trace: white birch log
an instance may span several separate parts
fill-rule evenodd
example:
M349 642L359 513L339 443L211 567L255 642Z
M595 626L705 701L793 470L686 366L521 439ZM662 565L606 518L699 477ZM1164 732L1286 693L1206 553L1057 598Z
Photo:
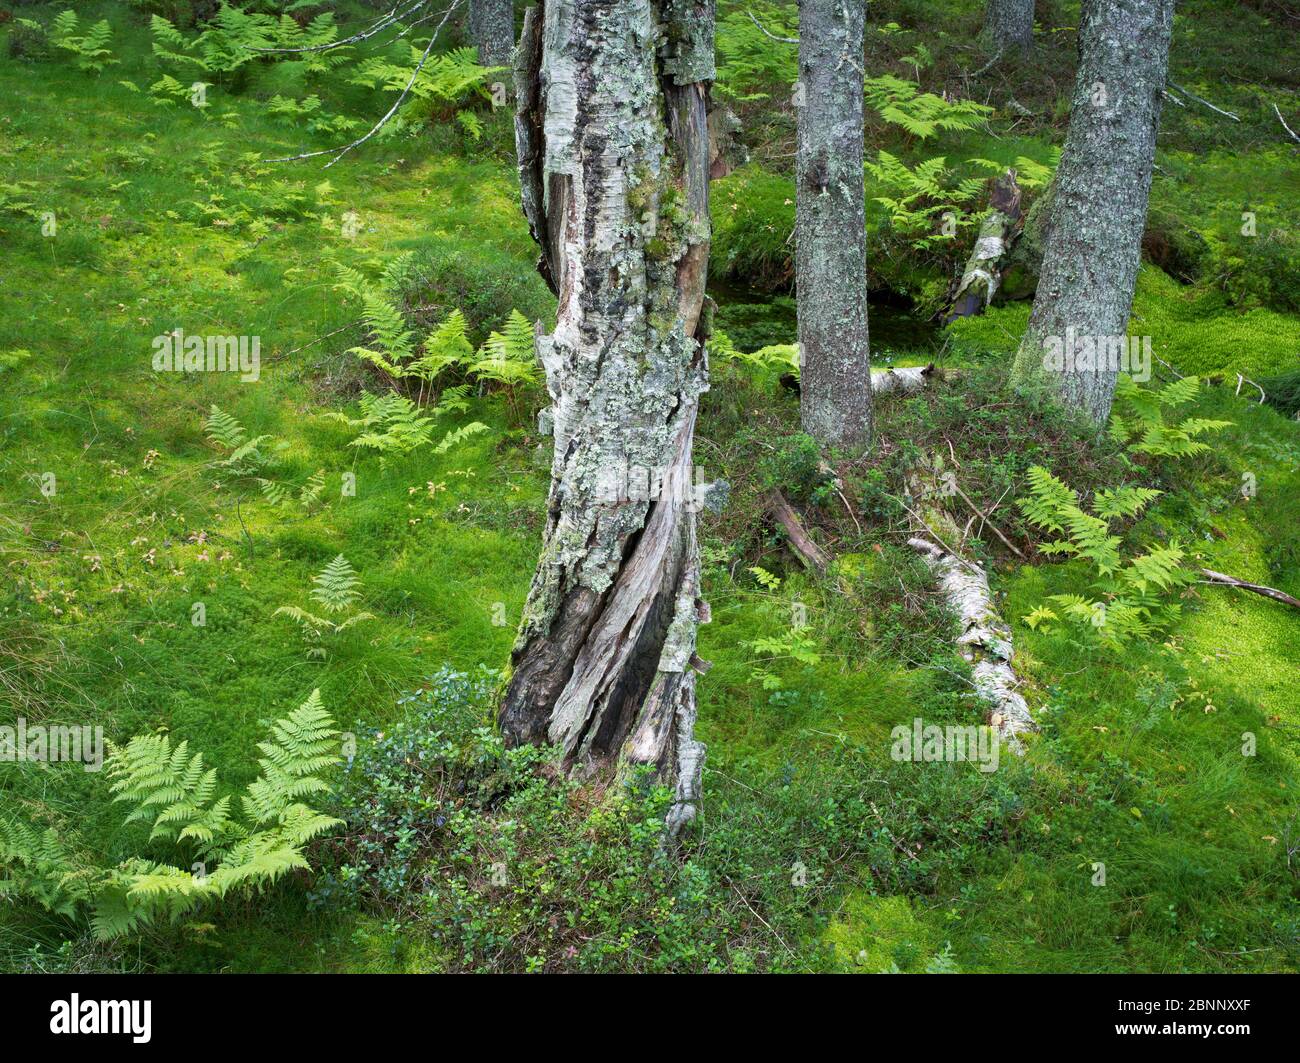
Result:
M871 374L871 386L874 395L881 395L895 393L905 394L919 391L926 387L930 378L936 372L933 364L921 367L911 367L884 369L872 369Z
M1010 630L995 609L986 575L979 566L959 558L926 539L914 537L908 540L910 546L922 553L937 577L941 591L961 622L962 632L957 641L966 660L971 662L976 693L990 706L989 723L1014 752L1023 753L1023 747L1018 736L1036 728L1024 697L1016 690L1019 684L1011 664L1014 654Z

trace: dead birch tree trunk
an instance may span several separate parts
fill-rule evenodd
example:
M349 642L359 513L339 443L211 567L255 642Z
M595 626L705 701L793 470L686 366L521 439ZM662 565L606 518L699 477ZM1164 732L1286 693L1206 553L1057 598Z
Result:
M989 305L1000 284L1004 261L1017 232L1021 217L1020 203L1021 195L1014 170L1010 169L994 182L990 198L990 209L982 224L970 256L950 299L950 311L945 324L959 317L982 313Z
M547 0L527 12L516 57L517 141L523 208L542 253L539 267L559 297L556 330L536 340L552 403L544 419L553 434L552 480L542 549L512 656L512 670L499 710L499 723L509 743L554 743L566 768L585 776L628 765L650 764L677 795L667 823L673 833L694 815L705 748L694 739L695 671L708 667L695 656L695 626L709 617L700 595L691 445L700 395L707 387L707 362L700 327L709 245L707 104L713 72L713 0Z

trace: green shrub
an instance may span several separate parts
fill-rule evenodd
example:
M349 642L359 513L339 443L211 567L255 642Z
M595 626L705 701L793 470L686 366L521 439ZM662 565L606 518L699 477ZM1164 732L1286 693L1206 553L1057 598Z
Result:
M759 464L760 483L763 490L779 489L792 501L823 503L830 497L834 473L822 457L821 448L815 439L804 433L797 433L776 441L773 449Z
M597 797L545 767L549 751L531 747L507 751L486 723L496 676L484 670L472 675L442 669L418 692L402 697L404 720L363 744L332 807L348 826L328 842L328 870L318 875L310 902L323 909L365 907L435 942L443 969L499 971L693 971L806 970L830 967L832 960L807 932L830 899L868 865L873 887L890 894L926 892L1013 828L1023 802L1014 782L955 765L876 764L863 750L842 746L790 761L778 772L728 785L733 770L710 776L710 826L678 852L662 851L662 821L670 793L634 775Z
M528 260L482 243L445 240L407 256L392 276L391 289L411 319L427 328L459 308L467 322L469 339L476 347L486 341L492 331L503 331L515 309L531 321L541 320L549 327L555 316L556 300Z
M48 33L44 26L34 20L23 18L17 18L9 29L7 48L9 57L14 59L45 60L51 58L52 52Z

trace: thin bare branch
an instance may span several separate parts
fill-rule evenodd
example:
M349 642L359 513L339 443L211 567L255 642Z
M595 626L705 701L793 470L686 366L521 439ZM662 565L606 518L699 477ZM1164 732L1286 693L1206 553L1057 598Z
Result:
M368 39L410 15L431 1L429 0L419 0L398 15L398 9L402 4L396 4L390 12L376 20L371 29L363 31L344 39L310 46L287 48L255 48L250 50L262 53L310 53L329 50Z
M745 12L757 28L766 36L775 41L790 44L799 44L799 37L792 38L775 35L766 28L748 8Z
M1168 85L1193 100L1215 112L1236 122L1240 122L1241 118L1236 114L1221 108L1211 103L1203 98L1181 86L1171 81Z
M1276 103L1273 103L1272 106L1277 118L1293 141L1300 143L1300 136L1297 135L1286 122Z
M329 155L335 156L324 168L328 169L338 162L343 156L372 138L394 115L406 99L428 59L436 39L453 12L460 6L463 0L456 0L446 9L440 22L435 28L419 61L406 85L387 113L375 125L371 130L361 137L344 146L301 154L296 156L266 160L270 162L288 162Z

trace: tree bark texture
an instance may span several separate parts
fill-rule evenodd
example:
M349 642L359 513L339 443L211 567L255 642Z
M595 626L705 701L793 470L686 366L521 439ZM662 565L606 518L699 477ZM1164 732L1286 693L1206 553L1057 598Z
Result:
M990 46L997 50L1025 50L1031 46L1034 15L1034 0L988 0L982 34Z
M509 743L554 743L568 769L585 776L619 765L649 765L677 794L667 825L673 833L694 815L705 747L694 740L695 673L708 667L695 656L695 626L709 615L700 598L692 447L699 397L707 387L707 361L700 327L709 245L707 104L713 72L713 0L548 0L526 13L515 63L517 99L516 136L524 211L542 253L539 268L559 297L556 330L536 340L552 404L542 419L553 435L552 479L542 549L512 656L510 678L499 709L499 722Z
M859 450L870 444L872 424L865 245L865 194L863 172L863 43L865 4L860 0L800 0L798 123L796 162L796 276L802 424L805 431L824 444Z
M1173 0L1084 0L1079 30L1079 65L1066 143L1055 181L1042 267L1030 322L1016 359L1014 377L1019 383L1041 376L1058 389L1064 402L1104 424L1109 414L1117 375L1114 365L1091 365L1086 349L1071 350L1071 337L1106 338L1126 335L1136 279L1152 173L1172 23ZM1054 352L1066 347L1063 365L1045 364L1046 342Z
M482 66L510 66L512 53L515 44L513 0L470 0L469 20L471 36L478 49L478 60Z

